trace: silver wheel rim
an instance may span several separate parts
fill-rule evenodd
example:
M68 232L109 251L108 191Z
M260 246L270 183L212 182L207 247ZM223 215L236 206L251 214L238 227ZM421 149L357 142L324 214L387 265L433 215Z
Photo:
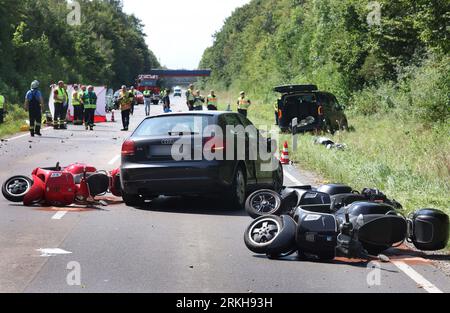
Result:
M253 196L250 202L252 207L256 212L264 214L269 214L275 211L279 208L280 203L279 199L272 194L267 192L262 192Z
M254 244L262 246L268 245L277 237L278 233L281 228L279 222L272 218L266 218L260 220L251 227L248 234L250 239Z
M5 184L5 188L8 194L12 196L19 197L23 196L27 193L31 186L30 182L24 178L14 178L16 179L12 179Z
M245 180L242 172L240 171L238 171L236 177L236 195L239 202L241 204L245 202Z

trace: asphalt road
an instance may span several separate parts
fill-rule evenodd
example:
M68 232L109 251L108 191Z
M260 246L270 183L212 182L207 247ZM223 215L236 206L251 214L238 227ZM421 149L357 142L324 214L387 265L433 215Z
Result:
M450 292L450 278L433 265L432 260L446 257L430 256L425 259L421 254L401 249L389 251L395 262L367 264L361 261L337 260L327 263L299 261L293 257L280 261L275 261L250 253L243 244L243 232L251 220L244 212L231 211L208 199L159 198L144 209L130 208L119 202L95 210L30 208L8 202L1 197L0 202L0 292L212 292L241 293L258 292L270 293L293 292ZM42 138L31 138L25 134L0 143L0 182L15 174L29 174L34 167L77 162L85 162L107 170L118 167L121 144L128 134L121 132L120 114L116 114L116 123L98 124L94 132L86 132L83 128L71 126L65 131L44 130ZM286 169L286 185L312 183L313 175L306 175L289 165ZM79 264L80 284L69 285L67 278L74 278L73 271ZM132 119L133 128L145 117L141 105ZM51 248L67 254L46 254L38 250ZM181 100L177 99L174 111L184 110ZM153 113L162 112L161 107L152 106Z

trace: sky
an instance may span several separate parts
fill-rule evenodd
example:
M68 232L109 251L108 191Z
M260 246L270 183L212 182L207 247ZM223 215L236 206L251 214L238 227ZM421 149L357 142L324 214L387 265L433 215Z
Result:
M235 9L250 2L249 0L131 0L123 0L124 12L135 15L142 21L145 26L144 31L147 35L147 43L149 47L155 54L162 65L172 69L196 69L206 48L212 45L213 41L212 35L221 29L226 18L230 16Z

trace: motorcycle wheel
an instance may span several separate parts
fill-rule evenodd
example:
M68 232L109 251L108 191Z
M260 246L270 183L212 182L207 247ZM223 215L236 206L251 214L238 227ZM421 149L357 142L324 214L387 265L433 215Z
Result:
M330 261L334 259L335 259L336 256L334 252L330 252L326 253L322 253L317 255L318 259L322 261Z
M295 244L295 232L296 226L294 221L288 216L278 217L280 216L262 216L251 223L245 232L244 239L247 248L253 252L259 254L264 254L272 256L278 256L292 251Z
M307 254L302 251L298 250L300 251L297 251L297 258L300 260L309 260L326 261L330 261L334 259L335 259L336 255L334 252L324 252L316 255L314 254Z
M264 190L260 190L253 193L247 198L245 206L246 211L251 217L255 219L262 216L273 215L279 215L281 208L281 204L282 200L280 195L276 192L272 190L266 189Z
M24 197L29 191L33 185L33 181L29 178L25 176L13 176L7 180L2 186L2 193L5 198L10 201L16 203L23 202Z
M267 257L272 260L277 260L290 256L296 252L296 250L293 250L286 253L280 254L268 254Z
M365 243L363 241L363 247L367 252L369 255L373 256L377 256L390 248L390 246L382 245L377 245Z

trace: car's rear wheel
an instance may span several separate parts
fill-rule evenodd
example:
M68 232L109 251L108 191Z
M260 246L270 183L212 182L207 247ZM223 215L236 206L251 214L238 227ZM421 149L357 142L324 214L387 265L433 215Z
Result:
M140 195L136 194L130 194L123 192L122 196L123 200L127 206L134 207L140 207L144 204L144 200Z
M323 129L324 132L329 133L332 135L334 135L335 132L332 125L331 121L328 119L327 118L324 122Z
M247 190L245 173L242 167L238 167L234 177L232 186L231 191L228 198L228 201L232 209L241 210L245 209L246 194Z
M284 171L281 162L279 162L278 168L273 173L273 187L274 191L279 192L282 190L284 181Z
M347 118L345 117L344 117L341 122L340 126L341 130L346 131L349 129L348 122Z

